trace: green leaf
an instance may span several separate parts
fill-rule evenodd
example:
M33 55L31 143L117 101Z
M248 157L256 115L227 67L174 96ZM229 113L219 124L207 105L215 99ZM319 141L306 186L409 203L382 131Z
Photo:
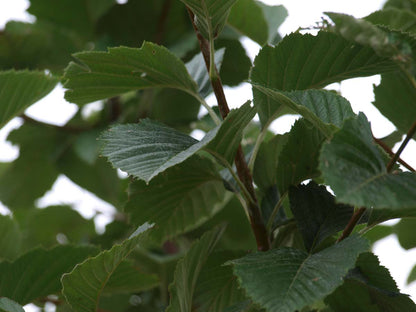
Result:
M132 175L147 182L147 183L159 174L169 168L181 163L193 155L200 150L204 148L215 155L221 156L231 164L242 137L242 131L255 115L255 111L250 105L250 103L246 103L240 109L231 111L223 123L218 127L211 131L199 142L191 137L173 129L156 122L149 120L143 120L138 124L119 125L112 128L101 136L101 140L105 142L103 153L115 166Z
M268 189L277 183L277 177L276 173L280 154L287 143L289 135L285 134L286 135L277 135L268 141L262 142L259 149L254 165L253 172L253 178L256 185L261 189L266 190Z
M414 283L412 282L416 281L416 266L414 266L409 274L408 278L407 279L406 283L409 284Z
M416 32L416 14L408 10L399 9L395 8L386 9L374 12L363 19L367 21L377 25L387 26L389 29L398 30L405 32L409 32L414 33Z
M389 147L392 148L398 143L402 141L403 135L403 133L399 131L395 130L397 131L394 131L388 135L382 138L380 138L381 141Z
M163 238L171 238L178 234L188 231L197 227L210 218L223 208L224 203L225 191L222 181L211 161L200 157L192 157L183 163L171 168L157 177L148 185L141 181L135 181L130 185L129 194L129 201L126 206L126 212L130 213L132 224L139 224L145 222L152 222L156 224L157 230L153 237L160 240Z
M23 307L14 301L4 297L2 298L0 298L0 311L5 312L24 312L24 311Z
M391 43L388 37L388 34L373 24L362 19L357 19L350 15L338 13L331 13L327 12L325 13L335 24L335 31L348 40L365 46L369 46L379 55L383 57L391 57L399 51L395 48Z
M25 123L22 127L10 133L8 140L15 144L18 144L20 148L19 158L14 161L0 176L0 200L11 209L28 208L33 207L34 200L42 196L51 187L58 176L59 172L56 168L55 163L63 149L67 146L69 138L68 133L62 132L51 126L40 126L35 124Z
M199 241L194 242L184 258L180 260L176 266L173 283L169 285L170 299L170 303L165 312L191 312L193 309L193 297L196 285L197 278L200 273L203 266L214 249L224 230L224 226L220 227L217 227L203 235Z
M109 48L107 52L83 52L73 55L79 63L70 63L66 70L64 78L66 82L64 86L69 89L65 94L65 98L69 101L79 104L83 104L119 95L134 90L159 87L172 88L178 89L194 95L197 90L196 84L189 75L184 64L174 55L165 48L161 46L145 41L140 49L124 47Z
M115 245L109 250L104 251L92 258L88 259L82 263L77 265L70 273L66 274L62 277L63 294L74 310L79 311L88 311L92 312L97 310L100 296L107 283L120 265L129 255L137 245L145 242L149 234L149 230L152 226L146 223L136 229L136 231L129 238L119 245ZM154 286L154 280L150 280L150 282L149 288Z
M111 128L101 136L101 140L106 142L102 152L115 166L135 177L148 182L163 171L184 161L204 146L204 142L199 142L191 137L176 130L149 119L146 119L137 124L133 124L117 125Z
M395 8L407 10L412 11L414 14L416 11L416 4L414 0L389 0L385 3L384 7L385 9L390 8Z
M280 40L280 36L277 30L279 27L285 20L288 15L286 8L284 6L280 5L269 6L262 2L256 2L261 7L266 21L268 25L268 38L267 42L274 45Z
M228 20L228 24L235 30L243 35L244 35L256 42L260 45L264 45L268 39L268 26L265 19L263 11L258 2L253 0L239 0L232 8Z
M398 209L405 208L414 209L416 205L416 174L408 172L392 173L387 172L383 156L373 142L370 125L364 115L362 113L355 119L347 120L341 130L336 133L331 141L322 147L320 161L320 169L325 179L337 196L337 201L360 207L372 207L376 209Z
M236 278L233 274L231 266L223 266L222 264L229 260L243 256L241 252L220 251L212 254L207 260L199 275L194 294L194 305L198 307L198 311L203 312L214 312L221 311L237 302L244 300L245 298L244 292L240 289Z
M151 119L159 121L177 129L184 129L188 131L190 123L198 121L198 113L199 113L201 104L196 98L182 91L174 89L160 89L157 90L154 98L145 104L150 105L148 117ZM135 104L133 107L135 114L135 119L137 115L137 107Z
M61 288L60 281L62 274L71 270L76 264L81 262L87 257L96 253L96 248L87 246L76 246L67 245L63 246L57 246L52 249L48 250L37 248L23 255L12 262L0 262L0 296L9 298L17 302L22 305L29 303L38 298L53 294L57 294Z
M414 236L414 231L416 224L416 218L402 218L398 223L393 226L393 232L396 234L400 244L404 249L408 250L416 247L416 240Z
M0 260L12 260L16 258L19 254L21 250L22 244L22 234L18 224L15 219L9 216L0 215Z
M0 127L2 127L12 118L22 113L25 109L39 100L52 91L59 80L41 72L29 71L17 71L11 70L0 72Z
M59 159L57 162L57 168L77 185L91 192L100 198L112 204L117 208L122 206L125 201L125 190L128 182L123 181L118 178L117 172L104 158L97 158L93 164L87 163L79 158L73 149L68 149Z
M53 72L57 72L61 76L61 72L71 59L71 53L85 49L84 42L75 34L71 31L56 27L47 22L36 22L35 24L11 21L6 24L5 28L0 34L0 69L7 69L13 68L18 69L47 69Z
M295 311L324 298L334 290L342 283L342 279L354 265L358 255L369 248L368 242L361 238L354 236L346 239L341 242L315 254L309 254L293 248L281 248L263 252L252 253L242 258L228 262L233 265L234 273L238 276L241 286L245 289L248 296L252 298L254 302L259 304L268 311L281 312Z
M356 264L356 268L350 271L346 277L343 285L324 300L335 311L360 311L389 312L412 311L416 311L416 306L408 296L400 293L394 281L386 268L380 265L377 256L371 253L364 253L359 256Z
M374 87L375 100L373 103L383 115L387 118L403 133L407 133L415 120L416 112L416 89L409 80L403 73L399 72L398 73L384 74L382 76L381 83L377 86Z
M224 0L220 1L216 0L181 0L185 5L191 9L195 16L194 21L199 31L207 39L213 39L217 37L220 33L226 22L231 8L238 0Z
M323 241L332 235L345 228L353 214L353 207L346 205L336 204L334 196L329 193L324 186L320 186L312 181L307 185L300 185L297 187L291 187L289 191L290 208L297 222L300 231L303 237L307 251L310 252Z
M271 99L270 105L265 107L256 105L264 121L269 123L279 115L283 109L288 108L301 115L308 120L326 136L330 137L333 131L333 124L337 127L341 127L344 120L354 116L350 103L344 98L330 91L318 90L309 90L301 91L283 92L265 87L261 85L253 84L253 87Z
M251 229L249 221L245 212L242 208L241 203L234 195L224 206L224 208L202 225L187 235L196 238L201 236L204 232L208 231L219 224L226 223L227 226L218 243L218 249L223 250L237 250L256 249L256 244L254 236Z
M256 113L255 108L251 107L249 100L238 109L231 110L219 128L218 131L212 141L210 141L206 148L209 152L216 156L220 156L225 159L228 163L232 164L237 150L242 138L244 128L247 126L254 117ZM209 136L211 131L206 135Z
M363 234L363 237L367 239L373 244L377 241L382 239L392 234L393 234L393 230L391 226L379 225L373 227Z
M369 76L397 69L395 64L388 59L377 56L371 48L352 43L345 39L335 34L321 31L315 36L308 34L302 35L298 33L293 33L287 36L275 47L266 46L261 49L254 62L254 66L249 77L253 83L268 89L286 91L321 88L329 84L351 78ZM261 121L264 126L270 116L278 110L280 104L255 89L253 91L254 103L258 110Z
M127 261L122 261L118 266L110 277L103 290L103 295L107 294L110 295L121 293L132 293L139 292L150 289L157 286L159 283L158 277L153 274L148 274L143 272L138 268L131 263Z
M37 246L52 247L58 243L57 238L57 234L63 234L69 243L77 244L89 242L89 239L95 235L95 230L94 221L85 219L76 211L67 206L51 206L46 208L17 211L15 213L16 218L19 222L23 238L23 247L27 250Z
M208 96L212 91L211 82L209 77L209 73L206 67L202 52L193 57L190 61L186 63L186 67L190 75L198 85L199 87L198 91L200 95L204 98ZM221 68L225 52L225 48L221 48L215 52L215 63L218 70L222 69Z
M171 1L167 4L165 0L154 0L150 2L132 1L114 4L99 20L96 26L96 32L101 38L99 43L102 50L109 46L125 46L136 47L141 45L145 41L154 41L167 47L172 51L175 50L183 57L190 49L194 49L197 42L188 14L180 1Z
M55 27L64 27L76 32L84 37L91 37L94 31L94 24L102 14L103 14L117 1L113 0L63 0L59 1L47 0L30 0L31 4L27 11L31 14L36 16L37 20L46 21L56 25Z
M294 125L288 135L286 143L279 155L276 170L275 168L278 189L280 194L284 194L291 185L295 186L307 179L319 176L318 164L319 164L318 160L320 149L325 138L318 130L310 125L307 121L300 119Z

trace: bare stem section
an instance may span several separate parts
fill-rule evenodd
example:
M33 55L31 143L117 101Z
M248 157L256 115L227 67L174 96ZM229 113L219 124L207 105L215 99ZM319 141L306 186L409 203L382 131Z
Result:
M269 236L262 218L260 210L254 188L252 176L244 156L241 146L239 146L235 159L235 163L238 177L247 190L253 200L252 202L248 200L247 204L250 221L251 226L256 239L258 250L263 251L270 249L270 245ZM193 27L195 31L206 66L208 71L214 70L216 74L210 76L212 88L216 97L221 115L223 119L227 116L230 110L225 96L223 86L215 64L211 64L211 45L214 44L202 36L194 22L194 13L188 8L187 8Z

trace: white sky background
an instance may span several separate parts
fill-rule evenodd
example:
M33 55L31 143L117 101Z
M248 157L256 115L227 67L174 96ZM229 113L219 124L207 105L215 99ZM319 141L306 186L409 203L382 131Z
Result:
M328 11L345 13L361 17L381 8L385 0L313 0L262 0L268 4L283 4L287 9L290 15L280 29L281 34L284 35L296 30L300 27L309 27L320 21L324 11ZM51 191L46 194L39 202L40 206L45 207L52 204L74 204L85 217L91 217L97 214L98 224L102 224L111 219L111 215L114 210L110 205L100 200L87 191L81 190L64 176L58 179ZM334 84L329 87L341 91L343 96L350 101L355 112L363 111L371 122L373 131L376 137L382 137L394 131L394 126L382 116L372 104L373 98L372 84L379 84L379 76L375 76L367 78L352 79L338 84ZM416 262L416 249L409 251L404 251L399 245L395 236L390 236L376 243L374 251L379 257L382 264L388 268L402 291L409 294L416 300L416 283L406 286L405 281L411 269ZM63 98L63 89L59 87L49 95L26 111L27 115L45 122L62 125L76 112L77 107L73 104L67 103ZM28 6L27 0L0 0L0 30L8 20L34 21L33 17L24 12ZM18 156L18 149L4 141L10 129L20 126L21 121L16 118L0 131L0 161L10 161ZM244 83L241 87L233 89L226 88L226 95L232 107L239 106L252 96L250 86ZM274 130L279 133L288 132L296 117L292 116L284 116L272 124ZM413 140L403 153L402 158L416 168L416 144ZM252 58L258 53L259 47L247 38L243 41L244 45L250 49L249 53ZM0 202L0 213L7 213L7 209L2 207ZM214 103L214 98L210 97L207 102Z

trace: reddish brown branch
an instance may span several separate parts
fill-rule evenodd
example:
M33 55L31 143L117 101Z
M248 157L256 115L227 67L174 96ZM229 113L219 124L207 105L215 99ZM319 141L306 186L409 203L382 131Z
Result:
M346 238L350 235L357 224L363 215L365 213L366 209L365 207L362 207L355 211L349 222L345 228L342 234L338 239L337 242L339 242Z
M398 150L395 154L390 161L387 166L387 170L389 173L392 169L397 160L399 159L401 154L406 146L407 146L408 142L412 139L416 132L416 121L415 121L407 133L405 140L403 141Z
M255 236L258 250L263 251L270 249L270 243L269 238L259 207L253 185L253 180L242 150L241 146L239 146L235 159L235 164L239 178L246 188L253 201L247 200L251 227ZM213 67L217 74L215 79L211 79L211 84L218 103L219 110L223 119L227 116L230 110L225 96L223 86L216 67ZM194 21L194 14L188 7L187 9L194 29L197 37L207 70L210 71L210 42L201 35Z
M382 147L385 152L391 157L394 157L395 153L390 149L390 147L381 140L374 137L373 136L374 141L381 147ZM400 158L398 158L398 162L410 171L415 172L415 169L412 167L402 159Z

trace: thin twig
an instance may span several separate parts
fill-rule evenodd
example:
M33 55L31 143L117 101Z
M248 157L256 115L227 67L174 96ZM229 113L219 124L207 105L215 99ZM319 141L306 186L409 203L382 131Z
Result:
M266 228L261 214L254 188L252 176L245 160L244 154L240 144L235 159L235 163L238 177L240 179L253 200L247 202L250 221L251 226L256 239L258 250L265 251L270 249L270 243ZM195 23L193 12L187 7L188 12L199 43L200 47L207 69L210 74L211 84L218 103L219 110L223 119L227 116L230 110L225 95L221 80L214 62L211 65L211 51L213 51L213 41L210 42L202 36Z
M387 166L387 172L390 172L392 169L397 160L399 159L401 154L406 146L407 146L408 142L412 139L416 132L416 121L415 121L407 133L405 140L403 141L398 150L391 159Z
M395 153L390 149L390 147L381 140L377 138L373 137L374 141L381 147L382 147L385 152L391 157L394 157ZM412 167L402 159L400 158L398 158L398 162L410 171L415 172L415 169Z

